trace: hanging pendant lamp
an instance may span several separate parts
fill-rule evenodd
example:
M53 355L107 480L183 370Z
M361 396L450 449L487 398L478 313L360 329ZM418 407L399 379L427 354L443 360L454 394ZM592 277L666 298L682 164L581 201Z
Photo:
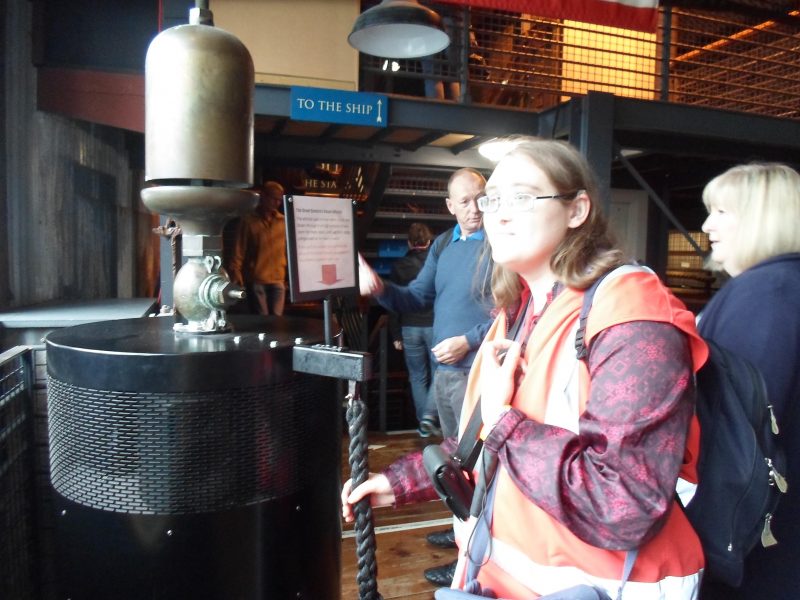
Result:
M381 4L371 8L359 15L348 38L350 45L363 53L386 58L414 58L432 55L446 48L451 41L443 29L441 17L434 11L421 5L415 0L382 0Z

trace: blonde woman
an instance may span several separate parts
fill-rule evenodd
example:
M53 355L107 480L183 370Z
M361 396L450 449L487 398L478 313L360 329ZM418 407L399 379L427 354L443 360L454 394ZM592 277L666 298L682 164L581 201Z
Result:
M713 179L704 189L703 200L709 213L703 227L711 242L710 268L732 276L701 313L698 328L703 336L747 359L762 371L770 400L780 426L780 435L787 457L788 494L782 498L772 522L772 529L779 543L767 549L757 545L746 560L743 585L735 590L710 581L704 582L702 598L745 598L800 599L800 580L797 576L797 561L800 556L800 385L800 208L800 175L787 165L773 164L738 165Z

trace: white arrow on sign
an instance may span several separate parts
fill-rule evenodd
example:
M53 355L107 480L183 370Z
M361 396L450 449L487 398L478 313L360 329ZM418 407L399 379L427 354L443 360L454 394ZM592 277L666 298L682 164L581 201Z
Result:
M377 119L376 123L381 123L382 121L381 110L382 104L382 100L379 99L377 103L378 104Z

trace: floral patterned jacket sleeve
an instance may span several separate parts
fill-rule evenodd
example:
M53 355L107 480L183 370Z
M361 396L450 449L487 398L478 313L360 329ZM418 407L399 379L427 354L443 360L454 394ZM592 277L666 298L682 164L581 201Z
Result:
M389 480L396 497L395 506L433 500L439 498L424 467L423 462L422 451L417 451L402 457L393 463L382 472ZM446 454L451 455L456 449L458 441L453 438L448 438L443 441L441 445Z
M486 439L485 449L496 453L513 480L529 499L563 524L579 538L597 547L620 550L638 547L660 529L673 502L676 479L682 463L687 432L694 405L694 389L688 341L678 329L667 323L633 322L613 326L600 333L591 344L588 365L592 383L590 397L579 421L579 433L527 419L521 411L513 409L505 413Z

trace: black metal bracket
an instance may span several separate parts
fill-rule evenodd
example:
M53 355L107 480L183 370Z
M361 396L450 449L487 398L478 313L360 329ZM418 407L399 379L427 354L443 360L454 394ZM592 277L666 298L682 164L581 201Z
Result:
M354 351L336 346L318 344L313 346L303 345L297 345L293 347L293 367L295 371L353 381L365 382L372 377L372 357L370 353Z

